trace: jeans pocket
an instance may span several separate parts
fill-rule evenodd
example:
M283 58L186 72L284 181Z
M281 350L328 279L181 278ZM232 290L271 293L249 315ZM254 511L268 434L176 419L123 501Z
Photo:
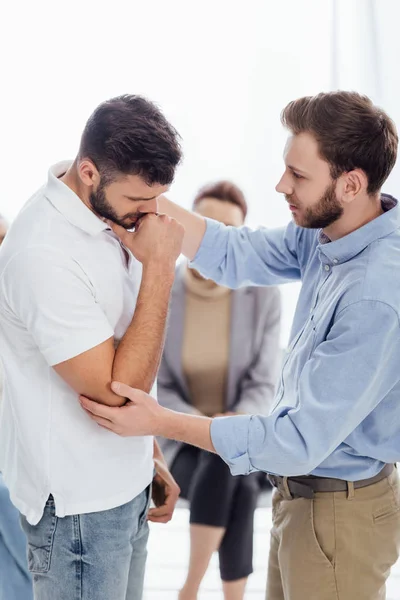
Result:
M50 568L52 550L57 523L57 518L55 515L55 506L53 501L49 500L46 504L42 518L37 525L31 525L24 516L21 516L21 524L27 538L28 546L28 568L31 573L47 573Z
M399 516L400 506L394 503L390 503L374 511L373 516L373 522L376 524L390 520Z
M332 515L327 518L327 514L316 514L319 508L325 509L324 505L319 506L315 500L310 500L310 510L311 530L317 552L322 559L329 567L334 568L335 561L334 552L334 543L333 536L335 535ZM325 528L331 528L330 530Z

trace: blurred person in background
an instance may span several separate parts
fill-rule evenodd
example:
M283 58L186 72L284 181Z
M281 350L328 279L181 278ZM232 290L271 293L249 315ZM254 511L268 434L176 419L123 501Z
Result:
M160 404L172 410L211 417L217 416L252 413L267 414L272 403L280 354L279 337L281 307L280 294L277 288L246 287L233 291L206 279L183 263L178 266L171 298L170 315L165 347L158 377L158 397ZM228 466L215 454L169 440L160 439L160 444L174 477L181 489L181 496L190 501L190 557L187 578L179 596L179 600L195 600L213 552L219 551L220 570L225 600L242 600L247 580L253 569L253 528L254 514L262 484L267 480L265 474L255 473L248 476L232 476ZM247 212L247 203L241 190L228 180L203 187L195 197L193 208L196 213L234 227L243 226Z
M32 582L27 563L27 546L26 537L20 525L19 514L10 499L8 491L0 471L0 600L33 600ZM0 247L3 242L8 229L8 224L4 217L0 215ZM0 364L0 415L1 413L1 399L3 391L3 374L2 367Z

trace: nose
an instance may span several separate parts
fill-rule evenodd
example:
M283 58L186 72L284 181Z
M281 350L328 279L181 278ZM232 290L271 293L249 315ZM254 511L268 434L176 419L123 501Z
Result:
M294 191L291 183L288 179L286 173L284 173L275 188L278 193L281 193L289 196L293 194Z
M157 198L154 198L154 199L146 201L144 205L140 207L140 212L145 213L157 213L158 211L158 205Z

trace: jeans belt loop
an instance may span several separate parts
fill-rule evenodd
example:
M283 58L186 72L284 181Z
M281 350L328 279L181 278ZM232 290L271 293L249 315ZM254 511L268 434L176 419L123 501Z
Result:
M288 477L283 477L282 480L282 488L285 496L288 500L292 500L293 498L293 497L289 488L288 481Z
M349 500L353 500L355 496L354 485L354 483L350 481L347 481L347 499Z

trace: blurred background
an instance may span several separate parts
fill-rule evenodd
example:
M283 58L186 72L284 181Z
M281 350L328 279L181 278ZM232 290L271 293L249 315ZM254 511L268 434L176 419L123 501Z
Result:
M37 187L45 181L48 167L53 163L75 155L85 121L96 105L107 98L126 92L142 94L158 103L182 136L185 159L178 172L170 197L188 207L198 186L215 179L231 179L243 189L250 205L249 225L273 227L286 224L290 216L286 205L274 189L282 170L282 155L286 134L280 124L279 113L287 102L299 96L340 88L364 92L385 108L400 125L400 43L399 39L400 1L393 0L204 0L200 2L180 0L115 0L108 2L77 0L61 3L48 0L2 2L0 10L1 110L1 182L0 211L11 220ZM284 312L282 346L286 344L298 291L296 284L283 288ZM398 166L384 189L394 194L400 186L400 170Z

